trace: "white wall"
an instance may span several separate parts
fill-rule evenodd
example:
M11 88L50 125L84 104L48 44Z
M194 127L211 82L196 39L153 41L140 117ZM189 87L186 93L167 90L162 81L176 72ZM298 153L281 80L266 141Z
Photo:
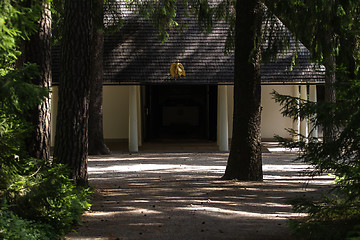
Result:
M294 86L290 86L278 85L277 86L263 85L262 88L262 96L261 101L263 109L262 110L262 119L261 123L262 131L262 138L265 140L269 139L273 139L274 135L278 135L285 138L291 138L285 128L292 128L293 121L287 117L283 117L280 111L281 107L278 102L276 103L271 94L274 89L280 94L293 95L293 90Z
M122 139L128 139L128 134L129 118L128 114L129 106L129 86L108 86L104 85L103 90L103 114L104 138L117 140ZM273 139L275 134L279 135L283 137L290 138L290 137L284 128L292 128L292 120L289 118L283 117L280 112L280 105L273 100L270 94L274 88L278 93L292 95L294 86L271 86L263 85L262 88L262 99L261 99L263 108L262 113L262 137L264 140ZM58 95L58 87L52 87L52 98L51 137L52 147L54 144L55 137L56 118ZM228 105L229 127L229 138L233 137L232 136L233 112L233 86L228 86Z
M230 140L232 138L233 124L233 110L234 106L233 102L233 86L228 86L228 117L229 123L228 127L229 131L229 135L228 136Z
M103 123L104 139L128 139L129 114L129 86L106 86L106 84L103 88Z
M129 97L129 86L108 86L104 85L103 88L103 123L104 139L128 139L128 127L129 119L128 115ZM58 105L58 86L52 86L52 99L51 122L51 146L54 146L55 141L56 127L56 121Z
M290 138L290 136L284 128L292 128L292 119L285 117L284 118L280 112L281 107L280 106L272 97L271 93L274 89L278 92L282 94L293 95L293 86L287 86L279 85L273 86L267 85L263 85L261 91L262 89L261 98L262 109L261 124L262 132L261 132L263 140L269 140L274 138L274 135L278 135L286 138ZM229 126L229 138L232 138L233 114L233 86L229 86L228 88Z
M51 89L52 94L51 97L51 130L51 146L54 146L55 142L56 124L57 113L58 105L58 87L56 86L51 87Z

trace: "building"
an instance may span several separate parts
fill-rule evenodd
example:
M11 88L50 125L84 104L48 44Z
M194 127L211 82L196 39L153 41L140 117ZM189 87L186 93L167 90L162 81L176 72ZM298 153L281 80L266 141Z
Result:
M129 143L129 151L136 152L143 141L155 141L161 139L187 139L213 141L217 141L221 151L227 151L232 134L233 92L233 72L234 66L233 55L225 55L224 51L228 25L224 22L216 22L211 33L204 33L200 31L196 18L186 17L179 13L176 20L181 26L187 26L179 30L173 30L167 42L161 43L158 39L157 31L145 20L130 13L124 8L123 16L124 24L120 31L106 36L104 46L104 85L103 92L104 138L108 141L125 141ZM317 98L317 86L323 83L324 75L324 69L309 62L309 52L301 43L293 44L288 53L279 53L277 59L271 62L262 64L262 140L271 140L275 135L290 138L285 128L293 128L304 134L310 126L305 122L294 122L289 118L283 117L280 112L280 107L272 98L271 92L275 90L280 93L295 96L308 97L315 102ZM55 83L53 87L53 116L56 116L57 89L56 82L59 75L58 69L59 53L56 47L53 51L53 61L54 65L53 76ZM169 70L172 63L179 59L186 69L186 77L175 79L171 77ZM297 53L296 64L293 65L295 51ZM55 121L51 122L55 127Z

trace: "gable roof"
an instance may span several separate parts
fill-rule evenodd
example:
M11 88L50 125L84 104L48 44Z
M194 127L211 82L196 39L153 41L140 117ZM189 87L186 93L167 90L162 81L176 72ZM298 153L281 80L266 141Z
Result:
M228 28L228 24L222 21L215 23L212 33L204 33L199 30L198 20L194 17L185 16L178 10L176 21L187 26L180 31L170 32L169 40L162 44L158 39L157 31L151 25L148 20L128 13L123 16L123 26L120 31L106 36L104 42L104 83L111 84L233 84L234 55L225 56L224 51ZM261 64L261 74L262 84L313 84L322 83L324 78L324 69L309 62L310 56L309 51L301 44L291 44L290 50L285 54L279 54L276 61ZM186 77L179 78L175 81L170 74L170 64L179 59L186 71ZM296 49L298 54L296 60L296 65L292 67L293 53ZM54 67L53 78L56 82L58 72ZM59 54L59 50L53 50L54 59ZM53 60L55 65L59 58Z

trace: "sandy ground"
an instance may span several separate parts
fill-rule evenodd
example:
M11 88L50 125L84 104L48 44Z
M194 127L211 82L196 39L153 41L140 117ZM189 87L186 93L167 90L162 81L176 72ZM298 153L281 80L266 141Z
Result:
M309 178L300 174L309 167L301 163L294 163L295 154L290 152L281 152L276 148L271 148L263 154L264 182L241 182L220 180L225 170L228 153L210 152L192 153L145 153L131 154L121 153L103 157L92 157L89 161L89 168L90 184L95 187L95 192L91 211L83 215L83 225L78 227L75 232L68 235L66 239L171 239L175 240L228 239L263 239L286 240L296 239L292 234L287 225L287 219L301 217L301 215L292 212L291 206L286 201L298 197L318 198L329 186L332 182L331 178L325 176L314 179Z

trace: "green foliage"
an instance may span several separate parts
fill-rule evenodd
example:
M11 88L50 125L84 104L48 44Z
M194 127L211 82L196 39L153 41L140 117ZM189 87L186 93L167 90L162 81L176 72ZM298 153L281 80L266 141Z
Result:
M235 48L235 26L236 14L235 9L236 1L232 0L223 0L210 5L207 0L201 0L197 1L192 1L189 4L191 11L194 15L198 17L198 21L200 26L200 30L209 33L212 29L215 21L225 21L228 25L227 37L226 39L224 53L227 55L232 55ZM262 38L258 39L261 45L261 52L262 56L261 59L263 62L276 61L281 53L289 52L292 43L296 45L294 36L274 14L263 4L262 9L264 15L263 20ZM293 52L293 59L297 57L297 51Z
M178 24L174 19L176 16L176 8L177 0L148 1L132 0L127 0L127 7L134 12L147 19L151 22L153 26L157 29L160 42L164 42L168 40L169 34L168 32L177 28Z
M17 47L17 41L20 39L28 39L30 34L35 31L35 23L40 15L40 7L27 8L22 6L23 0L18 1L4 0L0 2L0 58L1 68L6 64L13 63L20 52Z
M26 112L39 104L44 98L48 96L48 90L44 88L31 84L32 79L37 76L38 72L37 70L37 66L33 64L25 64L22 68L12 69L10 68L6 69L2 69L0 76L0 107L2 111L6 111L9 113L11 113L23 116Z
M68 178L69 174L63 165L53 165L43 160L28 158L25 151L24 142L27 133L31 126L25 122L22 116L23 110L30 106L22 102L21 94L17 95L21 91L13 85L14 88L13 95L9 95L0 111L0 200L7 201L11 210L25 219L30 219L39 224L45 224L50 227L52 232L61 235L70 230L73 225L79 222L79 216L90 207L88 197L90 191L86 188L76 188L71 179ZM22 234L34 234L37 236L37 231L34 227L34 233L31 226L30 233L18 231L12 228L6 230L9 235L9 239L17 239L10 234L20 234L18 239L33 239L31 238L21 238ZM34 226L26 221L18 221L13 219L16 228L19 224L19 229L26 227L22 225ZM33 98L27 98L29 103L35 103L38 101ZM25 84L24 89L32 90L31 85ZM21 89L22 84L18 81L15 86L19 85ZM18 101L11 102L14 98ZM35 86L33 92L37 92Z
M309 217L299 220L291 220L289 223L291 228L293 228L298 235L304 237L307 239L332 239L336 240L351 239L358 239L359 235L360 214L360 208L359 203L354 203L350 204L344 199L336 195L333 195L326 197L320 202L313 202L306 199L296 199L290 202L293 205L296 212L305 212L309 213Z
M60 43L62 38L62 27L64 24L63 18L64 10L64 0L52 0L51 9L51 19L52 43L54 45L56 45Z
M301 0L265 0L264 2L267 6L290 30L310 51L313 59L319 63L324 64L326 55L331 55L338 56L341 50L352 51L354 46L348 43L356 36L359 36L360 16L359 0L340 1L320 0L311 1ZM359 53L351 52L348 56L358 58Z
M9 186L6 193L8 202L10 206L9 208L23 218L47 224L58 234L62 235L71 230L72 226L80 222L79 216L90 207L88 196L89 196L89 188L75 187L72 180L69 177L69 170L64 166L59 164L55 165L48 164L34 159L30 162L34 166L27 166L29 174L21 176ZM30 174L30 170L36 172Z
M120 31L120 30L123 25L123 19L121 5L115 0L105 0L103 11L105 16L104 22L105 32L115 32Z
M0 120L0 199L8 187L14 181L25 158L21 158L27 154L22 150L24 145L24 138L30 126L25 120L27 110L34 107L41 102L43 98L47 95L47 91L30 83L31 79L38 73L35 65L26 65L22 68L14 69L11 66L19 53L16 43L20 39L26 39L33 30L34 26L33 18L35 13L31 9L20 6L21 1L16 3L12 1L2 1L0 4L3 10L0 13L0 19L2 26L0 30Z
M358 240L360 236L355 227L359 223L359 219L353 220L349 220L339 219L341 220L325 221L302 221L290 220L289 225L291 228L295 230L297 236L301 239L301 238L317 240L345 240L343 239L350 240Z
M26 163L25 158L27 154L24 150L24 140L28 131L32 126L27 122L25 121L29 112L28 110L33 108L39 104L48 94L48 90L34 85L30 83L32 78L38 73L35 65L25 65L24 67L17 69L6 68L2 70L0 77L0 153L0 197L3 190L6 189L13 180L14 176L18 174L17 169L21 169L23 164Z
M320 63L326 64L326 56L336 56L336 86L326 84L325 88L336 87L336 102L320 102L316 103L274 93L275 100L281 104L283 115L296 119L300 117L301 119L308 118L313 127L310 132L317 128L331 129L336 133L332 137L317 138L304 136L290 129L290 133L294 136L300 137L300 141L294 142L279 138L283 145L287 147L296 147L300 149L300 155L299 159L314 166L314 170L310 174L315 175L325 173L330 173L335 176L336 183L332 193L318 202L312 202L301 200L293 203L294 209L300 212L308 212L310 217L300 221L292 221L292 227L301 235L311 239L359 239L360 209L360 75L359 71L360 65L360 44L359 33L360 29L359 12L359 1L306 1L277 1L265 1L274 13L275 12L305 45L311 52L313 59ZM307 21L300 21L306 17ZM327 75L332 73L327 70Z
M3 71L3 75L0 76L0 158L0 198L3 193L10 185L17 178L18 174L23 174L22 170L24 165L27 163L25 148L25 138L29 129L33 126L24 120L27 118L28 110L36 106L47 96L48 92L45 88L41 88L30 83L32 77L37 73L35 65L26 65L22 68L14 70Z
M68 170L62 165L53 164L47 160L29 158L25 145L25 140L29 131L33 126L28 122L30 110L40 104L48 95L47 89L31 84L33 78L38 75L37 65L31 64L26 64L20 68L14 68L15 62L20 52L18 46L19 40L26 39L34 31L35 23L39 16L40 5L35 3L26 9L24 1L15 1L5 0L0 3L0 50L0 203L0 239L55 239L69 231L74 224L79 222L80 215L89 208L89 189L75 187L69 176Z
M11 227L2 231L8 239L48 239L37 237L43 234L49 235L41 231L51 232L51 234L62 235L71 229L74 223L78 223L80 215L89 208L88 197L90 191L86 188L76 188L69 177L68 171L64 166L52 164L46 160L41 160L29 158L25 150L25 139L29 130L32 126L26 121L29 110L40 103L48 93L46 89L30 84L31 78L37 73L35 65L26 65L22 68L14 70L9 68L0 78L0 164L0 200L8 203L4 206L24 219L18 219L9 214L4 217L4 224L11 222ZM35 227L43 224L49 229Z
M212 31L213 25L213 20L214 14L216 9L211 7L208 2L207 0L198 0L200 1L195 1L195 4L191 5L194 10L195 15L198 17L198 22L200 30L205 32L209 33Z
M316 103L288 96L284 96L274 93L275 98L282 106L282 113L295 119L300 115L301 119L308 118L314 127L310 132L316 127L325 126L334 126L337 133L336 138L332 141L326 141L310 136L308 138L297 133L293 133L304 141L294 142L284 139L279 139L288 147L300 147L302 153L300 159L315 166L315 172L312 174L320 174L324 172L330 172L337 177L338 187L342 189L346 193L350 200L360 195L360 130L360 80L352 80L337 87L337 94L338 100L335 104L326 102ZM333 118L329 118L329 112L334 112Z
M236 1L232 0L224 0L209 4L209 1L205 0L198 0L196 1L185 1L188 7L190 12L198 18L199 30L207 33L211 32L216 21L224 21L229 24L225 46L224 53L227 55L232 55L235 47L235 19L236 21L235 7Z
M51 227L45 224L40 224L33 221L26 220L19 217L12 212L8 210L4 209L5 210L0 210L0 239L7 240L48 240L55 239L58 237L52 233Z
M310 136L306 137L292 130L290 133L294 136L299 136L301 140L295 142L277 137L286 148L300 148L300 155L298 159L314 166L314 170L308 173L314 176L320 174L329 173L335 176L335 183L334 188L331 193L318 202L313 202L304 200L300 200L292 202L294 209L299 212L305 212L309 213L309 217L304 221L293 221L292 225L295 230L310 239L344 239L349 233L353 237L359 233L356 227L360 225L360 78L358 77L354 80L348 80L344 79L337 87L337 103L320 102L316 103L293 97L280 95L275 92L274 95L276 101L283 105L282 113L286 116L296 119L300 116L302 120L307 117L313 125L315 127L333 126L336 133L334 137L331 141L323 141L323 139ZM333 117L329 118L330 111Z
M58 164L51 164L45 160L32 159L26 158L22 162L20 158L11 158L7 159L11 162L3 162L1 172L0 200L7 202L5 206L17 215L24 219L29 220L38 224L48 226L51 233L61 236L72 229L73 225L80 222L79 216L90 207L89 200L89 188L76 187L73 182L69 177L69 170L62 165Z
M271 61L277 61L280 54L284 53L288 53L292 50L296 49L296 51L292 53L294 60L297 56L298 45L299 43L295 37L276 16L269 11L267 9L264 13L263 33L262 48L261 52L262 54L262 61L266 62Z

